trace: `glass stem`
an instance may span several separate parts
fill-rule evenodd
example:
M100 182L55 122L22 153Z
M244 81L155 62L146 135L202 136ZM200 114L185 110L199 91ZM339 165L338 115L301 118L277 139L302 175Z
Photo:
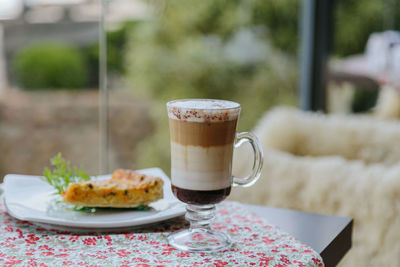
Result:
M207 230L211 229L210 224L213 220L215 216L216 207L212 204L213 205L193 205L189 204L185 207L187 211L185 216L186 220L190 222L190 230L198 229L202 229Z

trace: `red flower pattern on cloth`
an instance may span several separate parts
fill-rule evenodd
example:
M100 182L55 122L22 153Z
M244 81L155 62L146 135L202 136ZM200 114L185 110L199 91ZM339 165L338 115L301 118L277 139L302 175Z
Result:
M212 266L216 267L231 266L270 266L274 267L293 266L311 266L322 267L323 263L321 257L307 245L302 244L297 240L275 226L269 224L261 218L248 211L239 203L226 201L219 205L217 217L213 225L214 229L226 232L231 236L235 243L230 250L214 253L189 253L176 250L167 244L166 238L170 232L184 228L188 226L185 220L181 217L141 229L134 229L121 233L101 233L79 234L71 232L45 229L29 222L16 220L6 213L2 204L0 202L0 266L36 266L40 267L53 266L176 266Z

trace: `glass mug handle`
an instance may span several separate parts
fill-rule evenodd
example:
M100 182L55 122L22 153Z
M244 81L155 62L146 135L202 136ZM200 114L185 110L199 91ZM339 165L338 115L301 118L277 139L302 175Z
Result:
M242 132L236 134L236 141L234 147L236 148L240 147L243 143L248 142L251 146L254 153L254 160L252 168L250 174L244 177L237 177L233 176L233 186L238 187L248 187L254 184L258 180L260 176L263 163L263 151L259 141L257 137L253 133L249 132Z

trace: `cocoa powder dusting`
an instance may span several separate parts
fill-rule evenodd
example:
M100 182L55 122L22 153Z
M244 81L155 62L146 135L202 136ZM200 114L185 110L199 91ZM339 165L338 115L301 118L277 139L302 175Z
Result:
M177 107L169 107L168 112L173 115L176 119L181 120L190 121L190 119L196 119L203 120L206 122L224 121L233 120L237 119L237 113L232 113L229 111L217 110L213 111L207 110L192 109L182 110L181 108ZM232 117L229 116L232 115ZM223 107L222 105L221 108Z

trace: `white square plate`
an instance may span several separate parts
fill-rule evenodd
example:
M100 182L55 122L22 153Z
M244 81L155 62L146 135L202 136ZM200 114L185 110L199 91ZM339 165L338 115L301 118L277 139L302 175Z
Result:
M159 177L164 181L164 198L148 205L153 208L147 211L116 209L109 209L97 211L93 213L73 211L57 204L56 199L55 190L38 176L22 175L10 174L5 176L4 183L4 202L9 214L17 219L40 223L71 227L88 228L116 228L138 226L158 222L185 214L185 205L176 199L171 191L171 184L167 175L160 168L151 168L137 171L141 173ZM108 179L112 175L105 175L94 178L97 179Z

